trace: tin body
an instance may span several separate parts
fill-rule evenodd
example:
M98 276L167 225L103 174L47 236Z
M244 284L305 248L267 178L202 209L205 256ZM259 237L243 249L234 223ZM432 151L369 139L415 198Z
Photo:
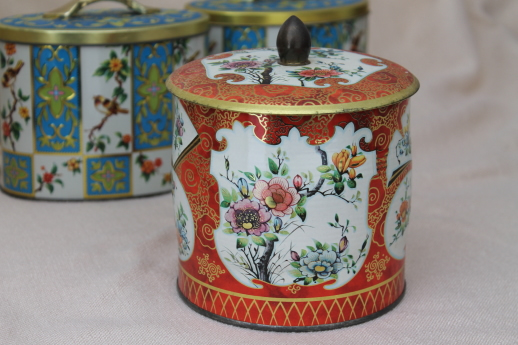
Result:
M171 97L162 82L173 70L189 60L206 53L206 41L207 19L204 15L187 11L161 10L153 14L137 14L124 10L86 10L70 18L49 19L43 14L26 15L0 19L0 72L3 76L0 92L0 104L2 131L0 138L1 161L0 168L0 187L7 193L27 198L72 200L105 199L148 195L170 192L171 174L167 167L170 160L173 134L173 110Z
M188 9L204 12L210 16L211 26L209 33L209 55L228 51L266 47L275 47L277 35L282 24L289 16L294 14L304 21L311 33L313 46L366 52L367 36L367 19L368 9L367 2L362 0L300 1L235 1L209 0L207 1L196 1L189 4Z
M183 146L173 149L173 195L180 256L178 288L184 300L195 310L214 319L240 326L266 330L295 331L323 330L355 324L380 315L395 306L404 292L405 232L409 222L412 166L409 133L409 97L418 90L418 80L405 69L389 61L367 55L330 49L312 49L309 66L280 66L275 50L268 48L224 53L193 62L177 70L166 83L175 96L176 117L184 129Z

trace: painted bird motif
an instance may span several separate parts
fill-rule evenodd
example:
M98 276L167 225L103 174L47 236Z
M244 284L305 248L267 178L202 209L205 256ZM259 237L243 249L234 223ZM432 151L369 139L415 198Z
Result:
M122 108L121 108L119 103L115 100L111 100L104 97L100 95L94 97L94 103L97 110L107 116L115 115L120 113L121 114L128 114L130 110Z
M24 65L23 61L19 60L16 66L8 68L4 73L2 77L2 86L6 88L11 87L14 83L16 80L16 78L19 73L21 69Z

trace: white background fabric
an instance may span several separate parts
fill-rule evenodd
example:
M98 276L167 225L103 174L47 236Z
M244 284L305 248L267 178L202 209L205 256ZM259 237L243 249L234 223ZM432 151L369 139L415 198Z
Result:
M412 71L420 80L422 88L412 99L413 188L412 218L407 241L407 294L399 306L389 313L373 321L345 329L301 334L261 332L229 326L198 315L182 303L176 292L177 254L170 195L133 200L77 203L23 201L0 193L0 344L11 344L382 344L518 344L518 52L518 2L514 0L371 0L369 52L397 62ZM47 11L65 2L54 0L1 0L0 16ZM146 5L181 8L186 0L147 0Z

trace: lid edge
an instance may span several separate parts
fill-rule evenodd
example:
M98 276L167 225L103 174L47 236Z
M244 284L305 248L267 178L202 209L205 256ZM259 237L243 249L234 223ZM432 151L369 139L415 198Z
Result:
M166 87L178 98L203 106L224 110L255 114L287 116L298 116L317 115L359 112L384 107L401 102L409 98L419 90L420 84L417 78L409 72L413 76L414 80L409 87L394 94L370 100L351 103L345 103L325 105L283 106L277 106L257 104L247 104L213 99L193 94L189 92L179 88L173 84L170 77L166 80Z
M188 22L174 23L155 26L148 26L125 28L95 29L78 29L74 30L66 29L58 29L36 28L19 27L0 24L0 40L9 42L31 44L57 44L74 45L78 46L83 45L110 45L140 43L173 39L197 35L207 32L209 28L209 19L208 15L204 13L200 13L201 17Z
M368 1L363 1L359 3L336 7L320 9L291 11L222 11L198 8L189 4L184 8L208 14L212 25L248 25L280 26L292 15L299 17L305 24L311 24L324 23L350 19L360 17L369 13Z

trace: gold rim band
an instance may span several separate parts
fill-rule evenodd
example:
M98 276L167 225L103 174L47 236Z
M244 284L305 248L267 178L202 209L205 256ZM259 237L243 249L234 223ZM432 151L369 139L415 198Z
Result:
M187 5L186 9L202 12L208 14L212 25L248 25L279 26L283 24L291 15L295 15L301 19L305 24L314 24L344 20L360 17L366 15L369 11L367 2L363 2L356 4L329 8L294 11L222 11L199 8L191 5Z
M419 87L419 81L414 76L414 81L409 87L394 94L370 100L348 103L321 105L285 106L254 104L240 103L213 99L193 94L177 87L171 81L169 77L166 83L167 88L176 96L181 99L206 107L239 112L255 114L290 116L299 116L331 114L357 112L384 107L400 102L410 97L418 91Z
M25 28L4 25L0 24L0 40L9 42L33 44L87 45L99 45L128 44L166 40L197 35L207 32L209 28L208 16L202 13L202 17L188 22L167 24L166 25L138 27L119 29L57 29Z

